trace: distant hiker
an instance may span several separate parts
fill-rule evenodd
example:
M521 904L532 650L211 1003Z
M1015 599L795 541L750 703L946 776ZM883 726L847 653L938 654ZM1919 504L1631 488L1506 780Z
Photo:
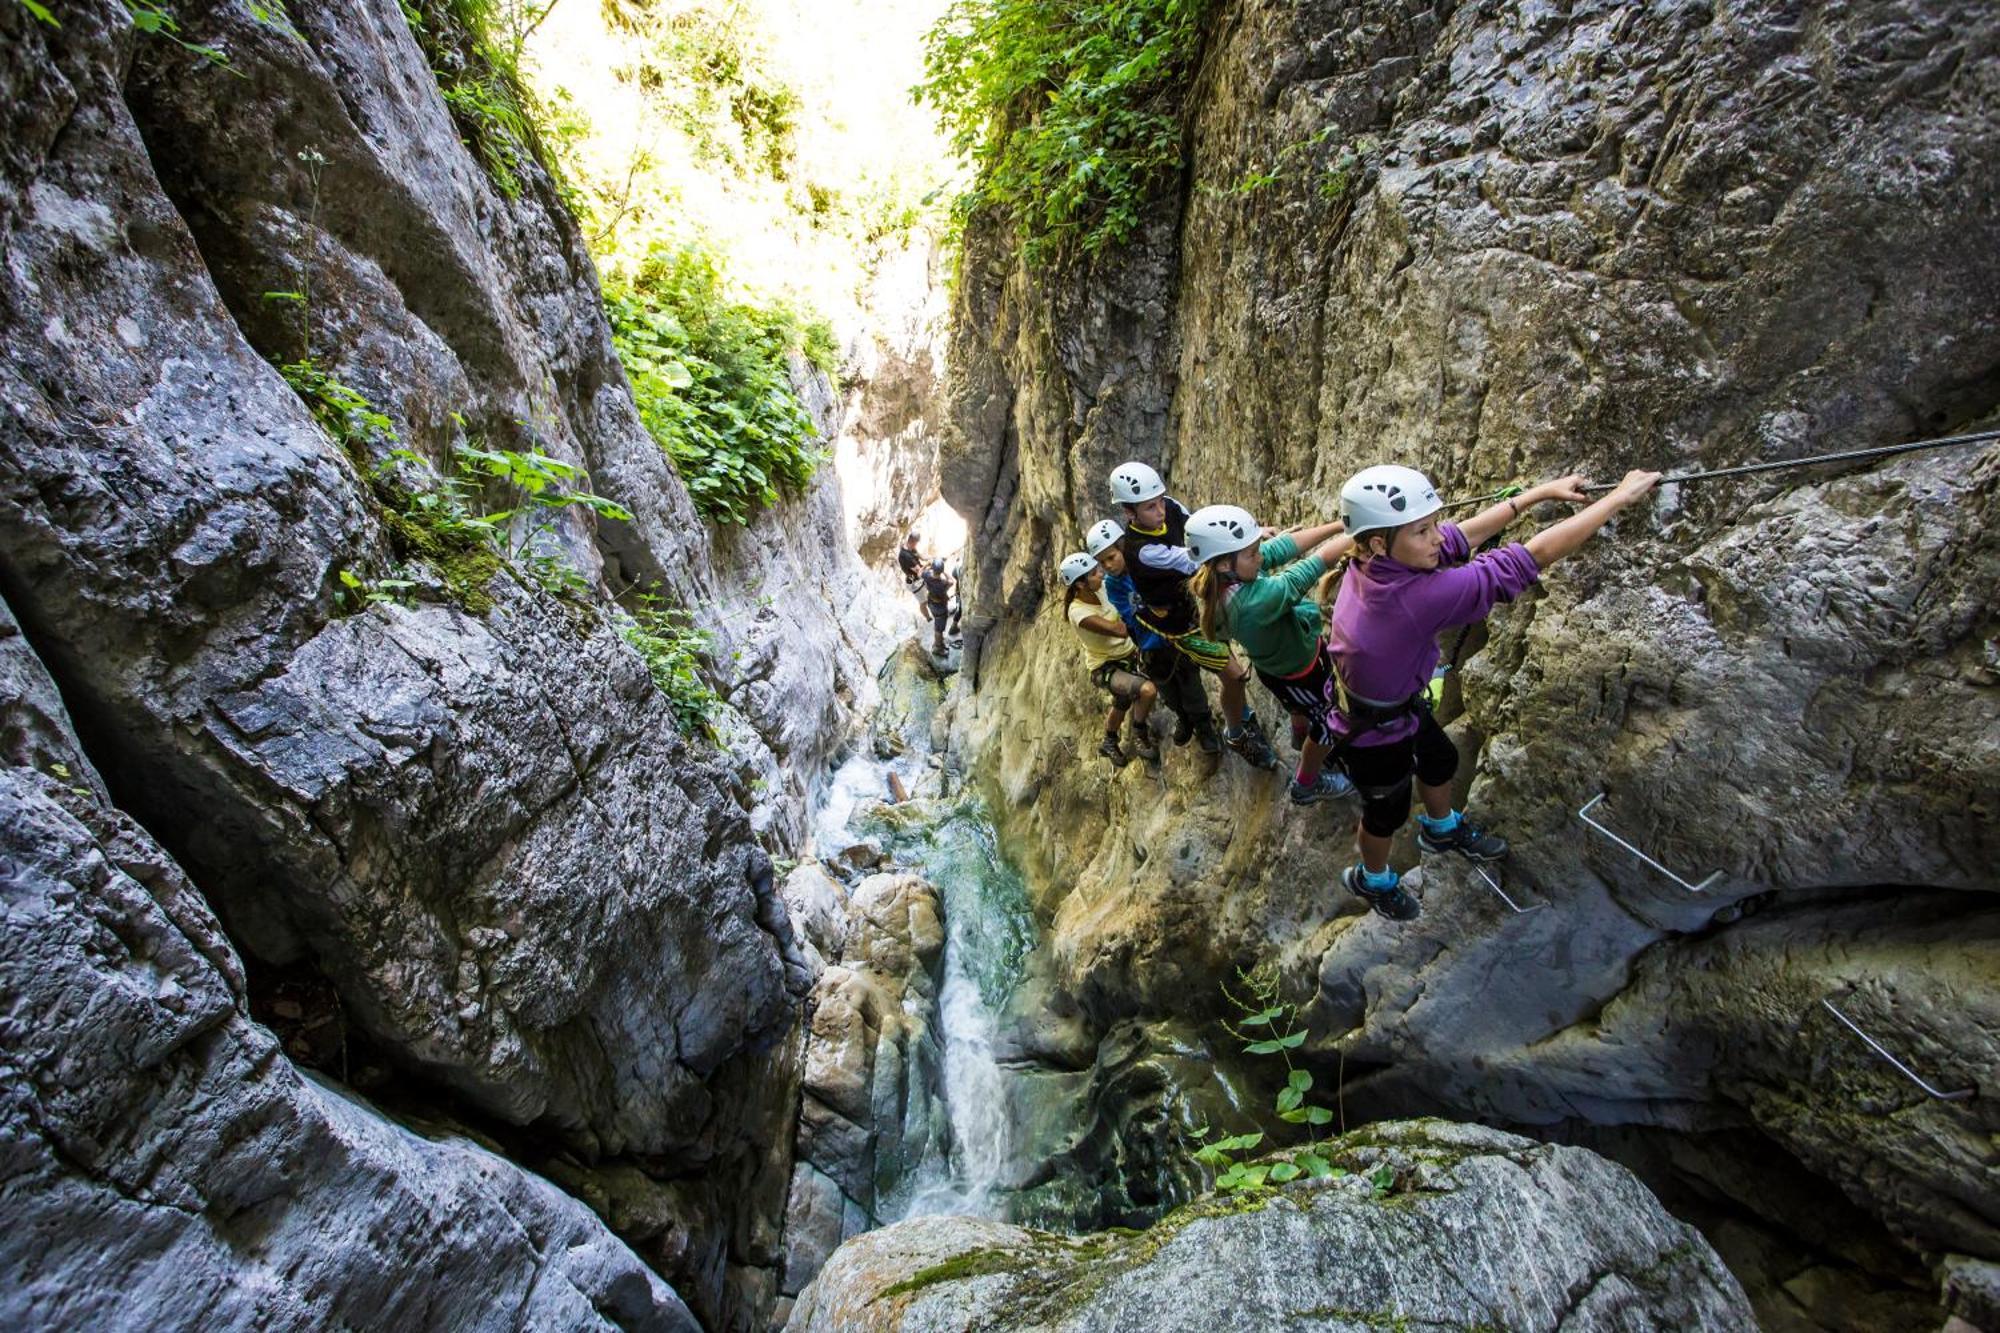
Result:
M1482 620L1497 602L1511 600L1653 486L1661 473L1634 470L1610 493L1589 504L1580 475L1542 484L1456 524L1439 520L1442 501L1421 472L1384 464L1358 472L1341 490L1341 516L1357 549L1343 576L1328 632L1339 702L1335 722L1349 773L1364 798L1357 838L1361 861L1343 874L1343 883L1382 914L1401 921L1417 917L1420 907L1387 864L1392 837L1410 815L1412 772L1423 801L1416 841L1424 852L1456 852L1474 860L1496 860L1508 854L1507 842L1478 828L1452 806L1450 785L1459 765L1456 749L1430 712L1425 692L1439 659L1438 632ZM1473 556L1473 551L1531 506L1548 499L1589 505L1527 539Z
M1165 494L1165 485L1153 467L1130 461L1111 472L1111 497L1123 506L1127 522L1121 543L1128 575L1134 582L1140 602L1139 619L1199 668L1218 676L1224 727L1222 741L1256 767L1275 768L1278 763L1244 695L1249 667L1226 646L1201 636L1196 608L1186 584L1198 567L1184 546L1187 508ZM1216 753L1218 746L1211 723L1197 724L1197 737L1205 753Z
M1125 531L1119 523L1107 519L1094 524L1087 534L1086 547L1104 573L1102 591L1106 600L1116 609L1136 647L1145 675L1158 689L1160 702L1177 718L1173 740L1177 746L1186 745L1203 725L1213 734L1210 708L1199 669L1161 636L1142 625L1138 618L1139 604L1135 586L1127 574L1121 543Z
M1119 734L1129 712L1134 753L1148 762L1157 763L1160 755L1147 722L1157 693L1155 685L1144 678L1135 644L1118 613L1102 595L1103 573L1091 555L1079 551L1064 558L1058 569L1066 586L1065 613L1085 651L1092 683L1111 697L1111 703L1099 752L1120 768L1131 759L1120 746Z
M913 530L907 536L905 542L897 551L897 562L905 581L906 589L915 594L921 586L921 575L924 562L918 548L919 534Z
M1289 791L1292 803L1302 805L1351 794L1355 788L1338 766L1325 766L1338 741L1333 722L1337 699L1332 662L1314 589L1331 564L1353 550L1339 522L1313 526L1262 541L1263 531L1249 512L1236 506L1216 505L1196 510L1186 522L1187 549L1201 568L1190 586L1198 604L1201 636L1221 643L1233 639L1247 655L1262 682L1303 728L1299 765Z
M942 558L933 559L921 577L927 611L933 627L933 654L942 658L946 653L945 631L949 615L953 581L944 572L945 567Z
M948 640L955 642L962 640L962 624L964 604L963 565L963 556L953 560L950 570L953 592L950 607L950 615L947 633Z

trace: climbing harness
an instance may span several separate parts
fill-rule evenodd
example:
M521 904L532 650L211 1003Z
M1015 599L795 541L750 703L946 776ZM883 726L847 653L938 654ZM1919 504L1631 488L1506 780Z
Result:
M1577 817L1604 836L1629 851L1642 862L1663 874L1687 891L1694 893L1704 892L1722 878L1725 872L1718 870L1697 884L1687 881L1599 822L1590 818L1589 812L1605 800L1605 793L1599 793L1577 812Z
M1949 1092L1940 1091L1899 1060L1833 1004L1831 998L1822 998L1821 1004L1887 1062L1933 1098L1946 1101L1955 1101L1970 1098L1977 1092L1976 1086Z
M2000 440L2000 427L1937 439L1826 454L1796 459L1777 460L1711 470L1663 476L1658 484L1662 486L1794 468L1885 457L1912 452L1982 443ZM1515 486L1444 506L1448 510L1499 502L1521 492ZM1582 487L1587 494L1613 491L1618 483L1600 483Z

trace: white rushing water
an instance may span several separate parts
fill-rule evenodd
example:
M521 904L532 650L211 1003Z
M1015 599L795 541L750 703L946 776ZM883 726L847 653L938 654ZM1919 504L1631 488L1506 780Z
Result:
M824 860L872 836L888 845L900 867L923 875L936 887L947 936L936 1013L912 1013L935 1030L941 1052L941 1096L950 1132L942 1140L910 1126L904 1140L935 1145L921 1158L907 1165L901 1180L880 1203L880 1221L939 1214L998 1215L997 1192L1008 1177L1016 1143L1009 1116L1008 1074L996 1060L996 1010L1004 1002L1033 933L1021 880L999 857L994 832L976 802L945 797L943 772L931 761L928 745L929 707L913 707L903 716L903 753L886 760L864 746L836 769L813 821L813 852ZM890 824L879 817L894 773L902 781L909 815ZM898 691L934 689L928 682L903 681L887 684L885 711L903 713ZM906 1003L924 1007L923 998L912 995Z

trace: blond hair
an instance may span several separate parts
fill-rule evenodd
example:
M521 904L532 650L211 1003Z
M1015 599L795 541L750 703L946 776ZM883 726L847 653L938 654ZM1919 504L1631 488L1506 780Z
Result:
M1222 628L1225 608L1231 580L1222 573L1220 565L1233 557L1226 554L1204 564L1190 579L1189 588L1198 605L1200 630L1203 637L1216 642L1225 642L1227 637Z

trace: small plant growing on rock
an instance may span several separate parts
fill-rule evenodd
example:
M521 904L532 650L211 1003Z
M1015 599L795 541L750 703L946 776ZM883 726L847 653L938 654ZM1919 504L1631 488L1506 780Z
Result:
M1249 1162L1239 1157L1264 1141L1261 1131L1227 1136L1204 1145L1193 1154L1196 1161L1219 1170L1215 1187L1226 1192L1260 1187L1306 1177L1329 1178L1347 1175L1346 1169L1333 1165L1320 1149L1323 1128L1334 1119L1331 1110L1307 1103L1306 1097L1315 1084L1311 1071L1295 1067L1290 1053L1302 1045L1307 1034L1296 1026L1296 1007L1279 1000L1279 982L1275 967L1263 966L1248 972L1237 970L1240 994L1224 983L1223 994L1241 1017L1225 1026L1242 1043L1246 1055L1278 1056L1286 1065L1286 1085L1275 1095L1274 1110L1282 1121L1307 1126L1310 1145L1286 1158L1268 1162ZM1385 1187L1381 1180L1373 1180L1379 1194Z
M701 656L713 646L710 634L694 626L687 610L668 605L656 592L637 594L633 611L620 611L617 624L620 635L643 659L656 687L666 696L680 731L686 736L699 732L713 738L712 714L721 700L704 675Z

